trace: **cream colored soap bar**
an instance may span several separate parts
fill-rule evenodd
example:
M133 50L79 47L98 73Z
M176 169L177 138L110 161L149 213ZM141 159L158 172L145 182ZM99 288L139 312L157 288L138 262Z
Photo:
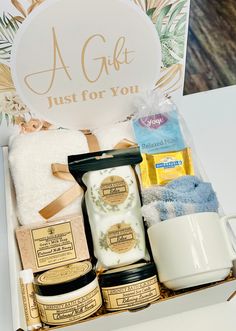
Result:
M16 235L20 252L22 263L24 269L31 269L35 272L38 272L67 264L86 260L90 258L88 249L82 217L77 215L75 216L69 217L54 221L45 223L40 223L19 227L16 231Z

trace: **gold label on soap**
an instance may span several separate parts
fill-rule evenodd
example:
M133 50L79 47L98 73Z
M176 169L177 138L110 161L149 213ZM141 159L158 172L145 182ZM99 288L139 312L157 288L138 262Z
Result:
M121 204L127 199L129 193L129 189L128 185L125 180L122 177L118 176L109 176L102 181L100 188L100 195L103 201L108 204L113 206Z
M37 300L41 318L44 323L51 325L63 325L68 323L72 323L83 319L91 315L97 311L100 307L102 302L99 287L97 286L94 290L87 294L76 299L69 301L62 301L56 304L52 303L44 304L46 303L41 302L39 298Z
M113 252L120 253L124 253L129 251L135 247L136 243L136 238L135 233L132 228L129 224L121 223L112 226L108 229L106 237L107 245Z
M70 223L67 222L62 224L54 225L38 229L31 230L32 239L37 265L39 268L56 264L65 261L69 261L73 260L77 258L76 253L74 240Z
M137 282L125 285L113 287L102 288L103 297L107 310L113 310L111 311L126 309L134 309L141 306L142 304L145 305L157 300L160 296L160 292L157 281L157 277L153 275L153 277Z
M38 282L42 284L47 285L58 283L58 282L61 283L73 280L82 276L89 272L92 268L90 263L85 261L85 262L76 263L49 270L38 277Z

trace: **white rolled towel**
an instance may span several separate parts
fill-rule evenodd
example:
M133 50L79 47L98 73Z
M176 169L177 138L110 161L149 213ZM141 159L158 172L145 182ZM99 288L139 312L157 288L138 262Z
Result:
M51 167L51 163L60 163L67 164L67 155L88 153L89 151L87 140L83 133L79 131L65 130L48 130L27 134L23 134L15 136L10 139L9 150L9 160L11 173L15 187L19 222L23 225L46 220L38 212L70 188L74 183L57 178L52 174ZM56 217L69 215L76 213L81 213L81 196L57 214Z
M131 121L127 121L125 122L121 122L114 124L110 126L103 127L93 130L93 134L97 137L99 144L101 150L106 150L113 149L118 143L124 139L127 139L133 142L136 142L133 130Z

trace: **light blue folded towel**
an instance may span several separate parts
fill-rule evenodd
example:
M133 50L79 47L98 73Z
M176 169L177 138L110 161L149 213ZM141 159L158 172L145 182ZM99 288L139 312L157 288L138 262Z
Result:
M218 201L215 193L210 183L204 182L196 176L184 176L170 182L164 186L156 186L143 190L142 193L143 203L142 212L145 219L149 225L157 222L184 215L201 212L217 212L219 207Z

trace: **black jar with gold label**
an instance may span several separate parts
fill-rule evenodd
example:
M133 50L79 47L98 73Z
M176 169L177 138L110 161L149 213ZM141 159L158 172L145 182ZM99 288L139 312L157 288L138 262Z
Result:
M157 300L160 298L160 292L157 279L157 274L155 264L151 263L141 263L106 271L100 275L99 280L103 298L105 307L109 311L128 310L132 310L144 307Z

